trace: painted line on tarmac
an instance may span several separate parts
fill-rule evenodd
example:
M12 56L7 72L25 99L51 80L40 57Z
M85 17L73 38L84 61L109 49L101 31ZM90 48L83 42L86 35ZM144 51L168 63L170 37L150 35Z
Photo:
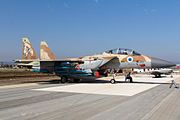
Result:
M0 86L0 89L9 88L16 88L20 87L33 86L40 85L37 83L24 83L26 84L22 83L24 84L20 84L10 85Z

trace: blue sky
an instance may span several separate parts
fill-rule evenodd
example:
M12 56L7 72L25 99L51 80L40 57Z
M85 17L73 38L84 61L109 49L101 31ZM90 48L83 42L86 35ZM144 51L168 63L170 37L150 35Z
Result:
M141 53L152 56L157 57L171 61L180 62L180 1L179 0L0 0L0 61L5 60L10 61L14 59L21 58L21 38L25 36L29 37L31 42L39 55L39 45L41 40L47 41L50 47L58 58L67 57L74 57L93 54L102 52L108 49L117 48L121 47L134 49Z

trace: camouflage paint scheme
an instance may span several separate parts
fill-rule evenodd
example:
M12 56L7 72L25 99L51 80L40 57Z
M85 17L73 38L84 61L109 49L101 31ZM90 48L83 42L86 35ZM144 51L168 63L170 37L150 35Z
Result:
M30 40L26 37L23 37L22 40L22 59L18 60L15 60L15 63L17 63L17 66L22 67L26 67L30 68L34 67L35 68L39 68L40 66L40 62L38 61L43 60L55 60L56 58L54 54L53 54L51 50L48 46L48 45L45 41L41 41L40 48L40 60L38 57L31 43L30 44Z
M71 61L81 61L85 62L82 64L80 64L80 68L85 69L97 70L106 69L117 69L136 68L164 68L174 66L174 64L170 62L164 60L143 55L135 51L130 49L126 49L120 48L109 50L102 53L90 56L86 56L77 58L69 58L57 60L55 56L50 49L45 41L42 41L40 45L40 60L43 61L59 61L61 62L62 60ZM25 65L29 65L33 66L33 62L35 62L36 63L35 67L37 68L41 66L37 64L39 61L39 60L37 57L37 55L28 38L26 38L26 37L22 39L23 47L22 58L21 63L24 62L29 63Z
M40 59L43 60L55 60L56 58L56 57L48 46L48 45L45 41L41 41L40 48Z
M22 60L31 60L38 59L37 55L33 47L32 46L32 45L29 40L29 39L25 37L26 38L22 38Z
M170 62L156 58L151 57L144 55L141 54L133 50L129 49L117 48L118 49L114 49L103 52L103 53L91 56L86 56L78 58L85 62L81 66L82 69L90 69L94 70L105 69L118 69L135 68L164 68L174 66L174 64Z

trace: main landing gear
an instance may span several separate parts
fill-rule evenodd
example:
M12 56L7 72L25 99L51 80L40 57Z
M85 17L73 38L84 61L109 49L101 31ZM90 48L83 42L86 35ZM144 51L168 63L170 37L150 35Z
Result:
M130 72L129 74L125 76L125 83L128 79L130 83L133 83L133 79L130 75ZM115 76L116 78L116 73L113 73L113 77L110 81L111 84L115 84L116 83Z
M60 83L67 83L68 82L79 83L81 79L75 78L69 78L66 76L62 76L60 80Z
M65 76L62 76L60 82L62 83L66 83L68 80L69 79Z

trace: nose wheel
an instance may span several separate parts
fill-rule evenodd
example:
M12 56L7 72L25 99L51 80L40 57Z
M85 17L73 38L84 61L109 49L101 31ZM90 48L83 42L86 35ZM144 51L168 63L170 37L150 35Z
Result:
M115 78L116 74L114 73L113 72L113 77L110 81L111 84L115 84L116 82Z

